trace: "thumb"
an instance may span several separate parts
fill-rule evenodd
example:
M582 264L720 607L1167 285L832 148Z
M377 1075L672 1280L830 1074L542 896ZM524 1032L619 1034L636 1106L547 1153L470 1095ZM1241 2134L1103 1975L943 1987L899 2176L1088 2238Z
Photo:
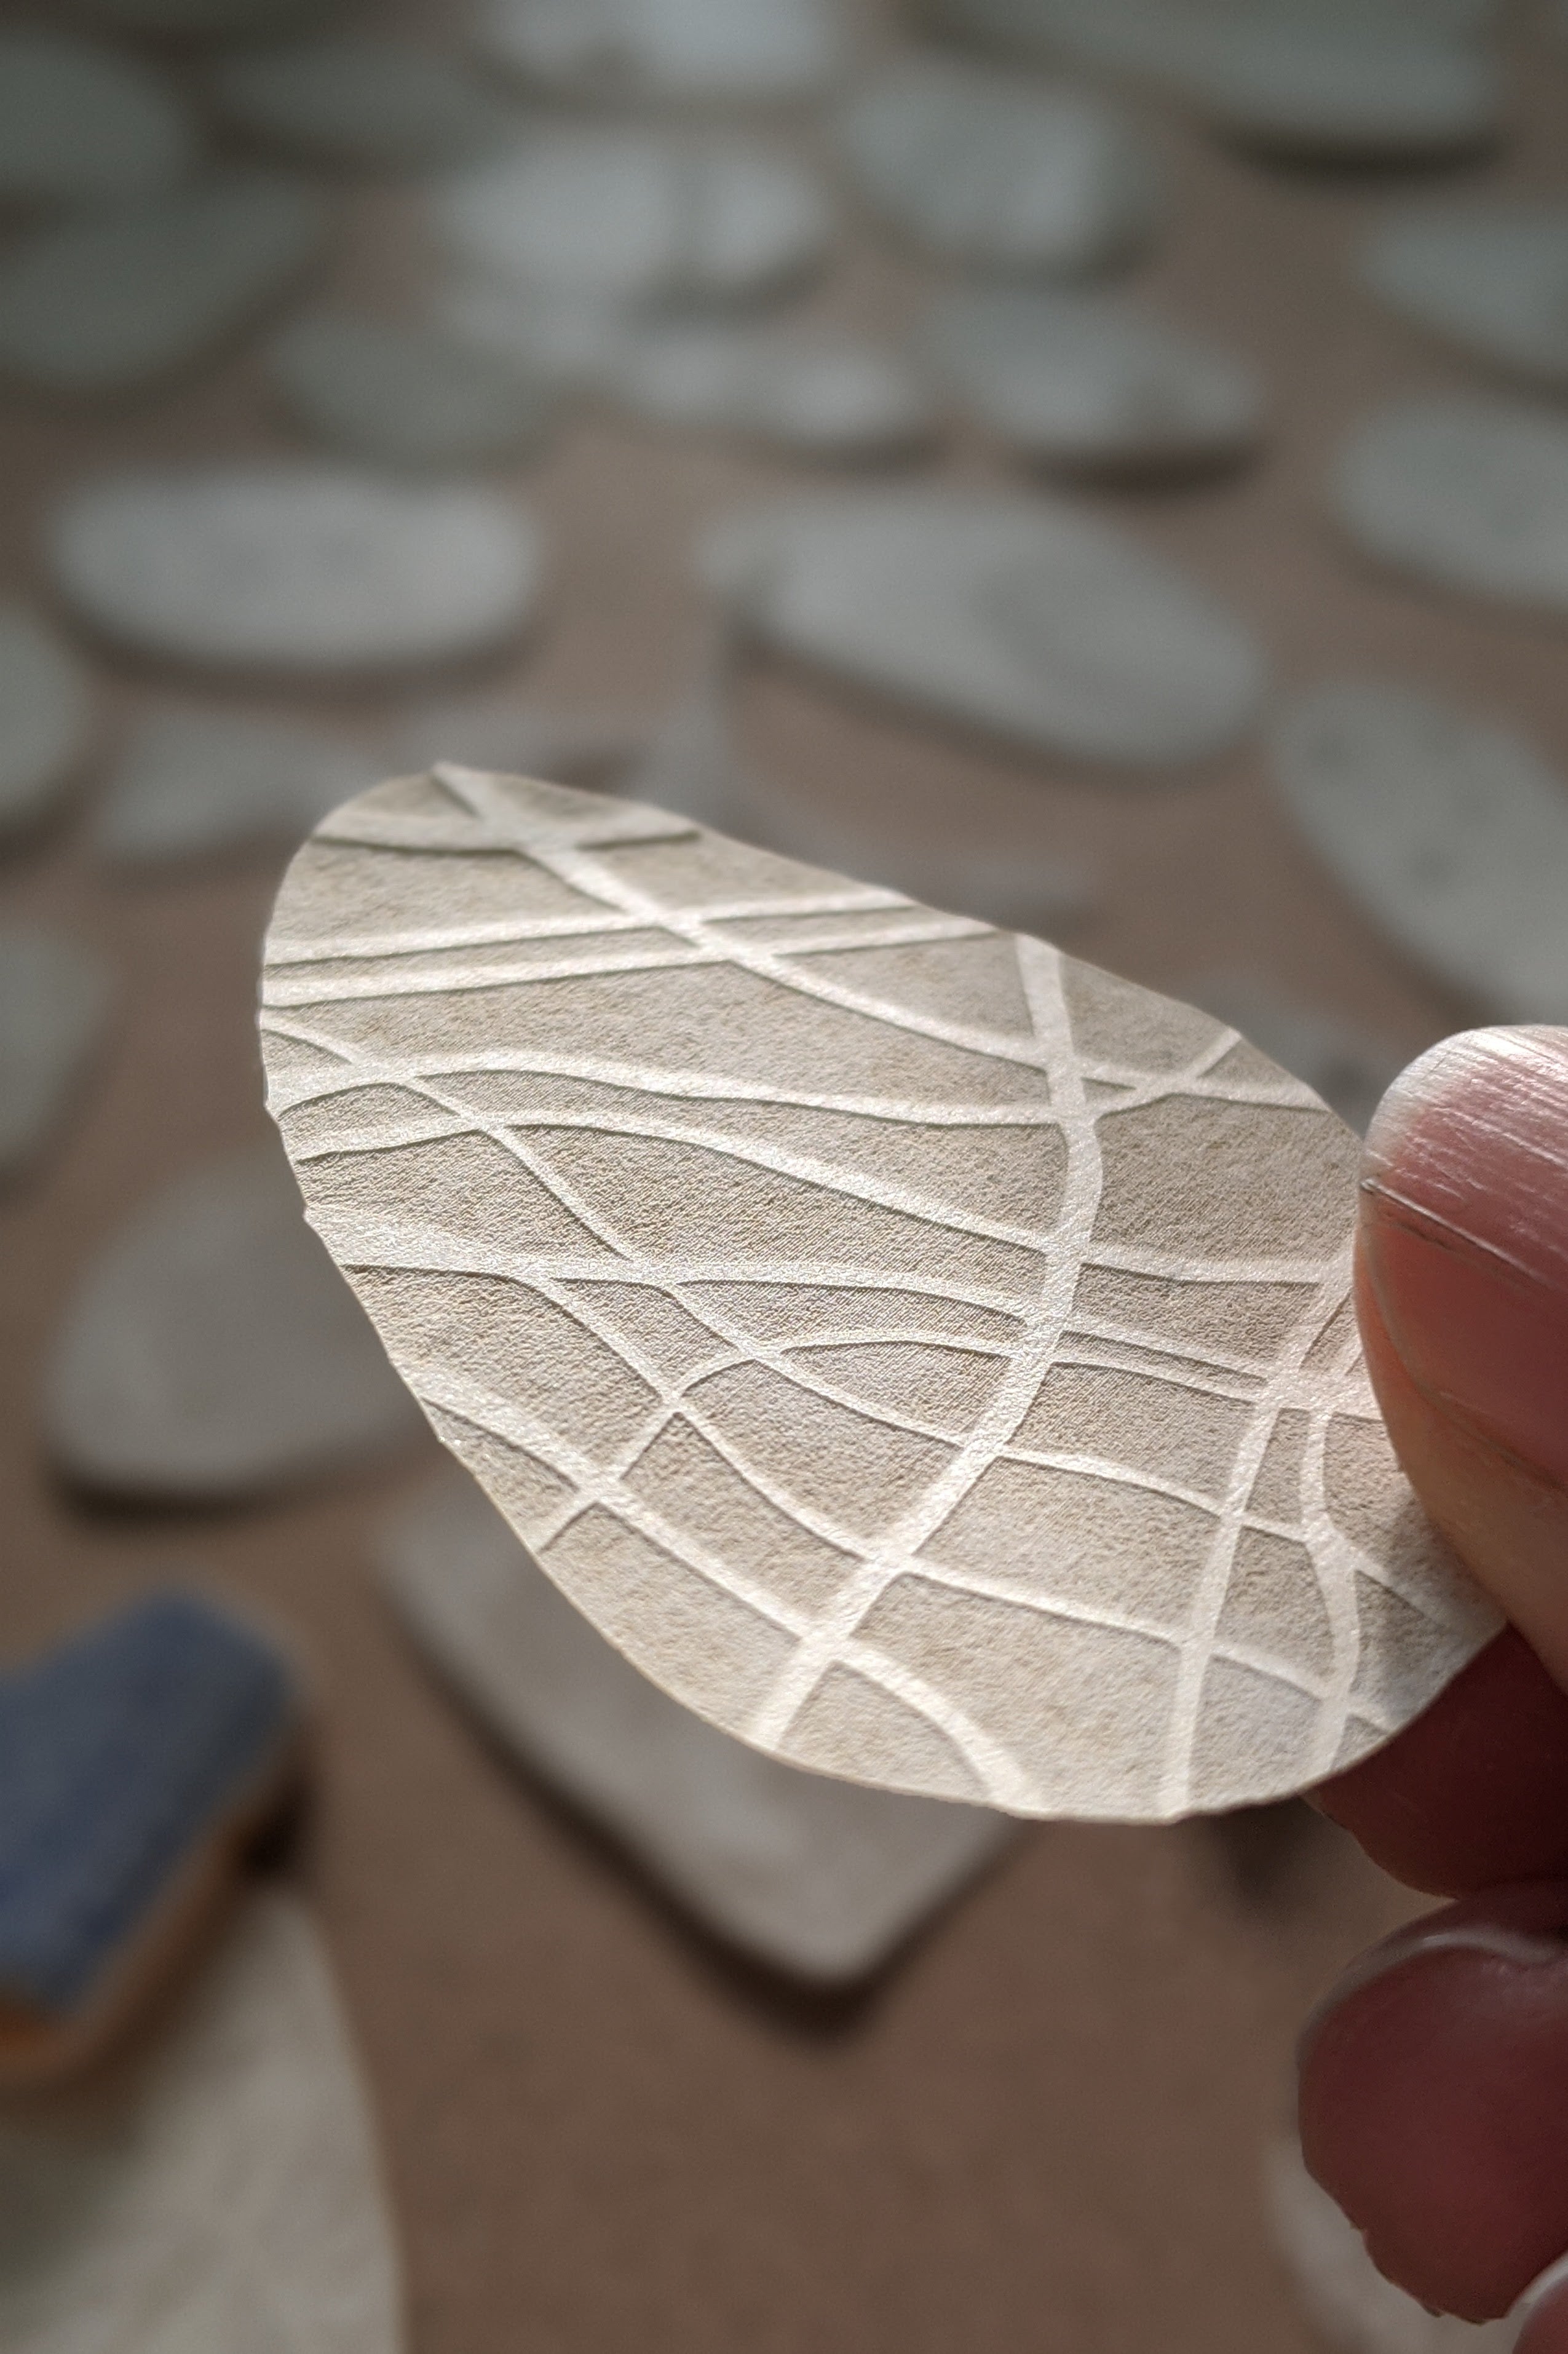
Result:
M1398 1454L1426 1510L1562 1687L1568 1689L1568 1029L1498 1028L1457 1034L1420 1057L1390 1088L1369 1134L1362 1190L1358 1303L1370 1373Z

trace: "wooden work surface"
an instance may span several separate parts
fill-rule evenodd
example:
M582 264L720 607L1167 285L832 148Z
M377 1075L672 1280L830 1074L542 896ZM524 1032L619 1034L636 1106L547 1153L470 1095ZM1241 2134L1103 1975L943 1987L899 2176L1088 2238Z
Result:
M858 2005L823 2008L784 1999L707 1950L600 1844L489 1751L420 1668L372 1588L367 1532L437 1459L434 1444L392 1475L233 1513L124 1517L82 1508L53 1483L36 1437L37 1373L82 1263L152 1186L264 1128L250 1017L256 954L275 875L257 865L133 884L93 868L71 811L0 875L0 913L56 917L103 944L124 981L118 1036L62 1148L0 1212L0 1466L6 1537L0 1639L12 1653L172 1572L264 1601L302 1635L320 1680L320 1773L313 1826L296 1860L328 1934L378 2102L420 2354L1291 2354L1309 2342L1264 2235L1258 2159L1287 2110L1292 2041L1305 2009L1346 1957L1411 1909L1336 1833L1300 1821L1152 1830L1037 1828ZM1379 205L1411 188L1563 187L1568 45L1519 49L1510 145L1473 172L1344 178L1270 170L1224 154L1156 109L1150 122L1175 189L1172 226L1140 280L1181 319L1259 357L1269 378L1274 430L1260 463L1204 488L1097 500L1252 619L1286 687L1348 670L1427 683L1510 713L1568 764L1568 678L1560 626L1424 595L1357 562L1322 514L1324 464L1347 426L1382 396L1481 377L1379 314L1351 281L1350 255ZM759 661L743 694L744 750L758 774L830 822L895 826L940 853L975 830L1016 861L1087 858L1101 874L1100 908L1066 936L1076 952L1162 987L1243 964L1414 1051L1465 1018L1407 970L1316 869L1267 791L1258 739L1202 773L1132 790L1017 758ZM551 591L532 642L478 678L546 702L653 711L691 673L704 633L683 554L693 526L743 496L817 480L809 468L585 415L515 484L550 529ZM0 584L46 599L37 524L58 490L103 463L294 448L270 410L252 350L154 406L83 421L7 408L0 419ZM424 268L416 213L406 196L346 192L338 285L396 306ZM895 326L917 301L916 273L862 229L812 309ZM956 434L938 469L957 481L1018 480L999 458ZM159 683L104 661L115 716ZM347 723L389 711L388 697L315 700Z

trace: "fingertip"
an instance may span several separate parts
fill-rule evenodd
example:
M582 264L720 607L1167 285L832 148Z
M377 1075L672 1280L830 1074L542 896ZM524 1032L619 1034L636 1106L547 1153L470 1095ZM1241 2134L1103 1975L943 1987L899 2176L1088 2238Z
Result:
M1568 2244L1568 2144L1561 2131L1562 2099L1568 2074L1568 1884L1502 1892L1449 1908L1364 1957L1319 2008L1303 2041L1299 2093L1301 2143L1308 2168L1362 2232L1379 2269L1424 2303L1473 2322L1500 2317Z

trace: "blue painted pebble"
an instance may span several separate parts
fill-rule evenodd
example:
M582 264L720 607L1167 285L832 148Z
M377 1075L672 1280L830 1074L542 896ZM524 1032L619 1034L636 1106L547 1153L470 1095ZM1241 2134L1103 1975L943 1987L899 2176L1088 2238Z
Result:
M94 2051L157 1975L153 1958L178 1951L178 1927L203 1916L215 1880L291 1777L303 1714L298 1677L281 1650L238 1618L192 1595L156 1595L0 1678L0 2079L39 2076Z

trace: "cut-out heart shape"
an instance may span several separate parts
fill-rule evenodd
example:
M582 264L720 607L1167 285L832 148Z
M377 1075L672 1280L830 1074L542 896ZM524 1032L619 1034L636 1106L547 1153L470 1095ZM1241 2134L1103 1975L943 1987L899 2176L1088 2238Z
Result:
M376 789L326 820L290 868L270 935L261 1023L270 1099L314 1223L429 1416L558 1585L641 1668L694 1710L775 1755L856 1779L1044 1815L1160 1819L1287 1793L1367 1753L1425 1704L1496 1626L1419 1513L1394 1464L1361 1362L1348 1289L1357 1144L1320 1101L1219 1022L1022 938L741 846L681 818L551 786L446 767Z

